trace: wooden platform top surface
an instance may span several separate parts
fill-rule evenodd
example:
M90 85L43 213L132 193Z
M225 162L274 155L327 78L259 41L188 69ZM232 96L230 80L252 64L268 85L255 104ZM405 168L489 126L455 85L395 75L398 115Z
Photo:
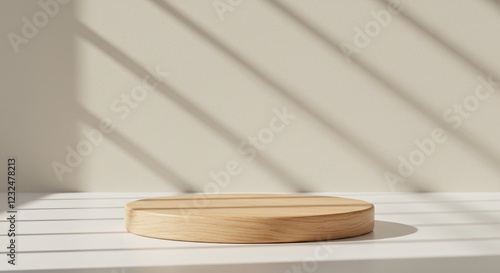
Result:
M240 216L243 214L247 217L268 217L272 218L281 217L297 217L351 213L371 209L373 205L367 202L354 199L324 196L314 196L287 194L236 194L210 195L197 194L193 195L174 196L139 200L127 204L127 209L155 214L184 215L192 215L220 217Z

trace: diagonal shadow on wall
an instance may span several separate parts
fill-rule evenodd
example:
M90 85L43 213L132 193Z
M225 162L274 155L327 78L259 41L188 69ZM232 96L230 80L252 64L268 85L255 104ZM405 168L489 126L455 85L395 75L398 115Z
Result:
M405 89L379 72L375 67L371 66L366 62L358 58L352 58L352 64L359 68L368 75L380 82L385 87L388 92L397 97L427 118L432 121L450 134L454 135L459 140L469 148L469 150L481 156L484 161L489 164L492 170L500 173L500 156L495 153L492 149L483 145L480 141L464 131L453 130L451 126L433 113L432 109L420 103L407 92L401 91ZM343 51L340 46L340 42L333 39L307 22L294 12L282 4L275 1L268 1L267 3L273 6L299 25L306 29L314 36L326 44L335 52L342 55Z
M497 5L498 8L500 8L500 0L491 0L492 3L496 5Z
M241 138L235 133L223 125L209 114L181 95L181 93L163 81L157 88L160 93L183 108L190 114L204 123L210 129L221 136L230 143L236 146L241 144L243 138ZM143 77L148 75L154 78L154 76L130 57L125 54L120 50L87 27L80 22L75 22L75 28L76 34L87 40L116 60L133 73L139 77ZM290 186L292 191L301 192L306 192L308 191L304 183L289 174L286 170L282 168L275 162L265 156L262 153L257 156L255 160L268 171L286 185Z
M216 48L231 58L237 63L253 74L269 86L276 92L283 97L292 102L318 121L322 125L364 156L363 158L384 171L390 171L397 174L397 170L385 159L353 134L349 134L347 129L342 127L339 123L334 123L298 97L289 92L285 87L262 72L243 57L230 48L221 41L212 35L173 7L167 2L159 0L150 0L157 5L170 15L176 18L187 27L212 44ZM407 178L408 186L417 192L425 192L429 190L418 187L414 187L421 178L415 174L411 177Z
M110 133L105 135L105 138L110 140L131 156L158 175L170 184L185 193L195 192L196 190L194 184L190 181L182 176L174 170L168 167L163 163L146 152L135 144L129 139L116 130L115 130ZM96 126L100 123L101 119L96 116L80 105L76 105L74 109L75 119L79 119L91 126Z
M475 59L468 54L462 50L453 45L449 42L442 38L438 34L431 30L413 16L403 10L397 15L412 25L423 34L427 36L436 42L444 48L450 52L456 57L466 64L470 66L478 72L485 76L492 75L494 79L500 79L498 76L492 73L491 69L487 69L480 61ZM386 0L376 0L386 6L390 4L390 1Z

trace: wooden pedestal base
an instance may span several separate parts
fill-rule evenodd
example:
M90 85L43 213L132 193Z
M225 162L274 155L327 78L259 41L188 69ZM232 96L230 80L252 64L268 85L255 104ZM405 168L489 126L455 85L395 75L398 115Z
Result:
M126 227L129 232L140 235L155 238L187 241L229 243L268 243L314 241L336 239L356 236L372 232L374 225L374 206L370 203L354 199L331 197L282 194L229 194L207 195L199 194L146 199L135 201L127 204L125 217Z

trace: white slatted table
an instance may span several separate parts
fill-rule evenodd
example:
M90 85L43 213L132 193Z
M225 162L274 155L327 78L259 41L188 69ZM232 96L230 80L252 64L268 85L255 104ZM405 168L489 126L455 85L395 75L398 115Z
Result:
M250 245L194 243L151 239L130 234L125 231L123 220L123 206L128 202L142 198L172 195L172 193L18 193L18 266L7 265L7 246L6 197L4 192L0 202L0 244L1 250L0 271L57 272L104 272L109 273L132 272L305 272L440 272L500 272L500 193L443 193L421 194L395 193L357 193L321 194L362 199L375 204L377 221L374 233L355 238L315 243L271 244Z

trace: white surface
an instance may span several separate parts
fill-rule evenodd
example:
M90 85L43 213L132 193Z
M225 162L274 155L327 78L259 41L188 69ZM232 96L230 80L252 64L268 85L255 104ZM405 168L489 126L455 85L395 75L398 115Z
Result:
M377 221L374 233L355 238L317 243L269 244L250 245L193 243L152 239L129 234L125 231L123 219L123 205L138 198L169 195L164 193L73 193L39 194L18 193L18 265L12 266L6 262L6 231L5 194L2 195L0 231L2 257L0 267L2 271L78 272L242 272L334 272L374 272L500 272L500 193L448 193L414 194L403 193L329 194L366 200L375 203Z

